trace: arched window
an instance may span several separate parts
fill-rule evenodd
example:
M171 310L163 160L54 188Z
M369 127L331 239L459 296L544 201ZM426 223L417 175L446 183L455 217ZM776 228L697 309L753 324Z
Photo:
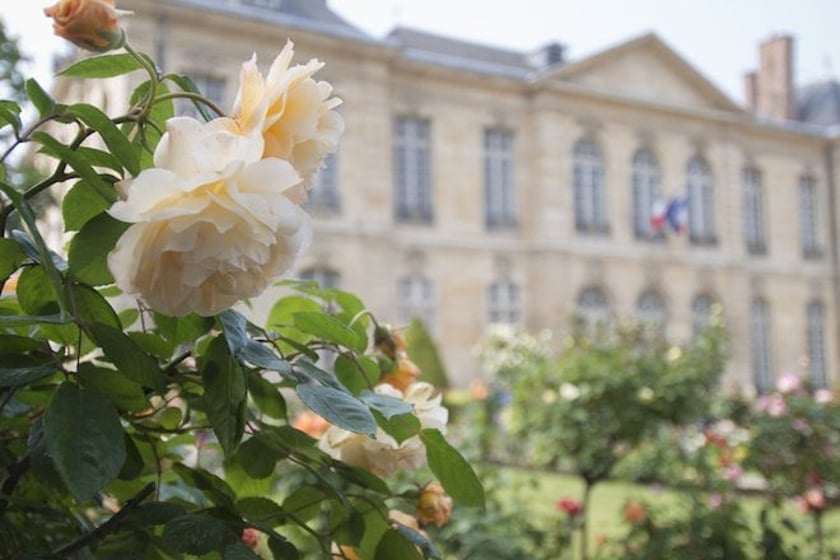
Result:
M751 303L750 318L751 352L753 376L756 389L762 394L772 390L774 382L770 323L770 314L769 305L763 298L755 298Z
M822 388L827 386L825 355L824 313L824 307L822 303L818 301L808 303L806 312L807 334L808 366L811 382L814 387Z
M581 291L577 299L577 315L587 330L593 330L600 325L605 325L609 323L610 315L609 305L606 296L601 288L593 286Z
M714 205L714 189L710 169L707 163L698 156L694 156L687 165L687 184L689 228L690 240L697 244L712 244L716 242Z
M518 324L521 320L521 301L520 290L518 285L508 280L499 280L489 285L487 293L487 299L488 321L491 324L504 324L513 325Z
M652 238L651 222L653 206L662 197L659 165L653 153L647 149L640 149L635 153L632 163L632 175L631 180L633 204L633 213L634 233L636 238L645 239Z
M430 330L434 330L435 320L435 298L433 282L429 279L421 276L408 276L398 280L397 295L397 318L400 324L406 325L415 317L420 318Z
M636 306L637 318L640 322L660 332L664 332L667 316L665 302L659 293L651 288L639 295Z
M691 305L693 334L696 336L703 332L709 326L714 300L709 294L698 294L693 300Z
M576 231L604 233L608 231L608 224L604 167L601 149L592 139L584 138L577 142L573 150L573 176L575 211Z
M748 168L743 171L742 199L743 211L743 231L746 250L751 254L764 254L766 250L764 208L764 198L761 173L756 169Z

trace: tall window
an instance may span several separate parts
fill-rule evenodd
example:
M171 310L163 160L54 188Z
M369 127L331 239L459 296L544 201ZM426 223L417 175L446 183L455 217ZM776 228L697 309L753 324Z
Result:
M707 294L698 294L693 300L691 305L693 333L696 337L700 334L709 326L712 312L713 298Z
M201 94L214 103L219 106L223 106L225 102L226 84L226 80L206 73L188 73L190 78L198 89ZM176 113L180 116L187 116L202 120L204 120L198 109L192 101L185 99L179 99L176 104ZM213 112L203 106L202 106L208 114Z
M632 165L632 176L633 216L635 237L639 239L647 239L652 238L651 224L652 212L654 203L661 198L661 186L659 166L654 154L649 149L640 149L634 155Z
M321 266L317 266L303 270L299 275L300 280L308 280L315 281L321 289L332 289L340 287L340 275L337 271Z
M434 285L430 279L420 276L409 276L398 280L398 293L397 318L400 324L408 324L414 316L422 319L424 323L430 330L434 330L435 320Z
M340 210L341 203L339 194L338 181L338 159L337 154L333 153L327 155L322 166L315 175L313 179L306 204L309 209L336 212Z
M772 354L769 306L766 301L760 298L755 298L751 304L750 319L751 349L753 376L756 389L762 394L773 389Z
M602 290L598 287L587 287L580 293L577 300L577 314L583 326L590 331L601 325L602 326L609 323L610 315L609 305L606 296Z
M516 211L514 193L514 167L513 136L512 132L501 130L484 130L484 173L485 195L485 222L488 227L503 227L516 225Z
M577 142L573 151L573 175L576 231L604 233L608 231L607 205L606 198L605 174L601 149L593 140L585 138Z
M508 280L499 280L490 285L487 292L487 298L488 320L489 324L506 324L513 325L518 324L521 320L521 300L519 287L514 283Z
M808 360L810 376L811 381L814 387L822 388L827 386L825 354L824 317L824 308L821 302L815 301L808 304L806 312Z
M666 318L666 308L664 300L659 293L654 290L650 289L643 292L638 298L636 307L637 319L643 324L659 332L663 332L665 328Z
M800 181L800 238L802 251L804 258L816 258L820 256L821 252L819 235L818 204L818 200L816 183L814 179L809 177L803 177Z
M395 188L396 214L398 220L425 223L431 223L433 216L431 186L430 135L430 124L428 120L408 117L398 117L395 122L394 141Z
M716 243L714 207L714 190L709 166L704 160L696 156L690 160L687 166L687 185L690 241L697 244L711 244Z
M761 173L757 169L749 168L744 170L742 178L743 230L745 244L747 252L751 254L764 254L766 250L763 189Z

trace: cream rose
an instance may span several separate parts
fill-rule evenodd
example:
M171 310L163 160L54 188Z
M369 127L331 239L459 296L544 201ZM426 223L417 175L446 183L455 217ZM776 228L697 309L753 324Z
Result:
M289 161L304 180L304 185L308 188L314 175L322 165L325 156L337 150L339 139L344 129L343 119L335 110L341 103L340 99L332 97L332 86L324 81L316 81L311 77L325 65L314 58L304 65L290 66L294 53L293 44L289 41L274 61L266 77L258 71L256 54L242 66L240 84L234 107L235 120L243 134L262 133L265 142L264 157L276 157Z
M375 440L365 435L352 433L332 425L319 441L319 447L335 458L349 464L362 467L380 476L391 476L399 470L416 470L426 464L426 448L418 436L413 436L400 443L378 427ZM433 428L445 433L448 416L448 410L441 405L442 397L431 384L423 382L417 382L407 388L405 394L388 384L377 385L374 389L376 393L395 397L413 405L413 413L418 419L422 428Z
M262 159L263 145L261 137L232 134L232 121L222 118L203 124L191 118L176 118L168 120L167 129L154 154L154 167L142 171L136 178L117 185L123 197L108 210L113 217L132 224L119 240L108 258L108 264L118 287L127 293L140 295L153 309L172 316L191 314L213 315L246 298L258 295L279 275L289 269L310 238L311 228L308 216L297 204L301 178L288 162L274 158Z

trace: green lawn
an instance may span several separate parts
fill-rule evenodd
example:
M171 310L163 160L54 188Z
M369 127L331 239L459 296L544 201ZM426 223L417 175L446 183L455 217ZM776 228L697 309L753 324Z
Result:
M627 527L621 518L621 510L626 501L633 499L643 499L661 508L676 508L682 503L681 494L665 488L614 481L607 481L596 486L592 494L588 516L590 543L590 551L595 550L594 543L597 535L603 535L608 538L626 534ZM529 510L540 517L557 518L564 514L556 509L556 501L563 497L581 498L584 484L578 478L571 475L510 470L503 473L513 498L529 504ZM825 515L824 527L829 549L840 549L840 510L836 509ZM758 496L744 496L739 498L758 539L758 517L763 501ZM812 531L808 519L791 505L787 510L792 519L805 522L808 533ZM811 534L805 534L803 538L810 538Z

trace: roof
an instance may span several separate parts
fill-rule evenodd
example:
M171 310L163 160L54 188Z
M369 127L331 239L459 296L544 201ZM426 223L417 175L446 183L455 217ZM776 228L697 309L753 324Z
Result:
M815 82L799 88L796 93L796 118L800 121L825 126L840 125L840 82L833 78L829 78L821 81Z

